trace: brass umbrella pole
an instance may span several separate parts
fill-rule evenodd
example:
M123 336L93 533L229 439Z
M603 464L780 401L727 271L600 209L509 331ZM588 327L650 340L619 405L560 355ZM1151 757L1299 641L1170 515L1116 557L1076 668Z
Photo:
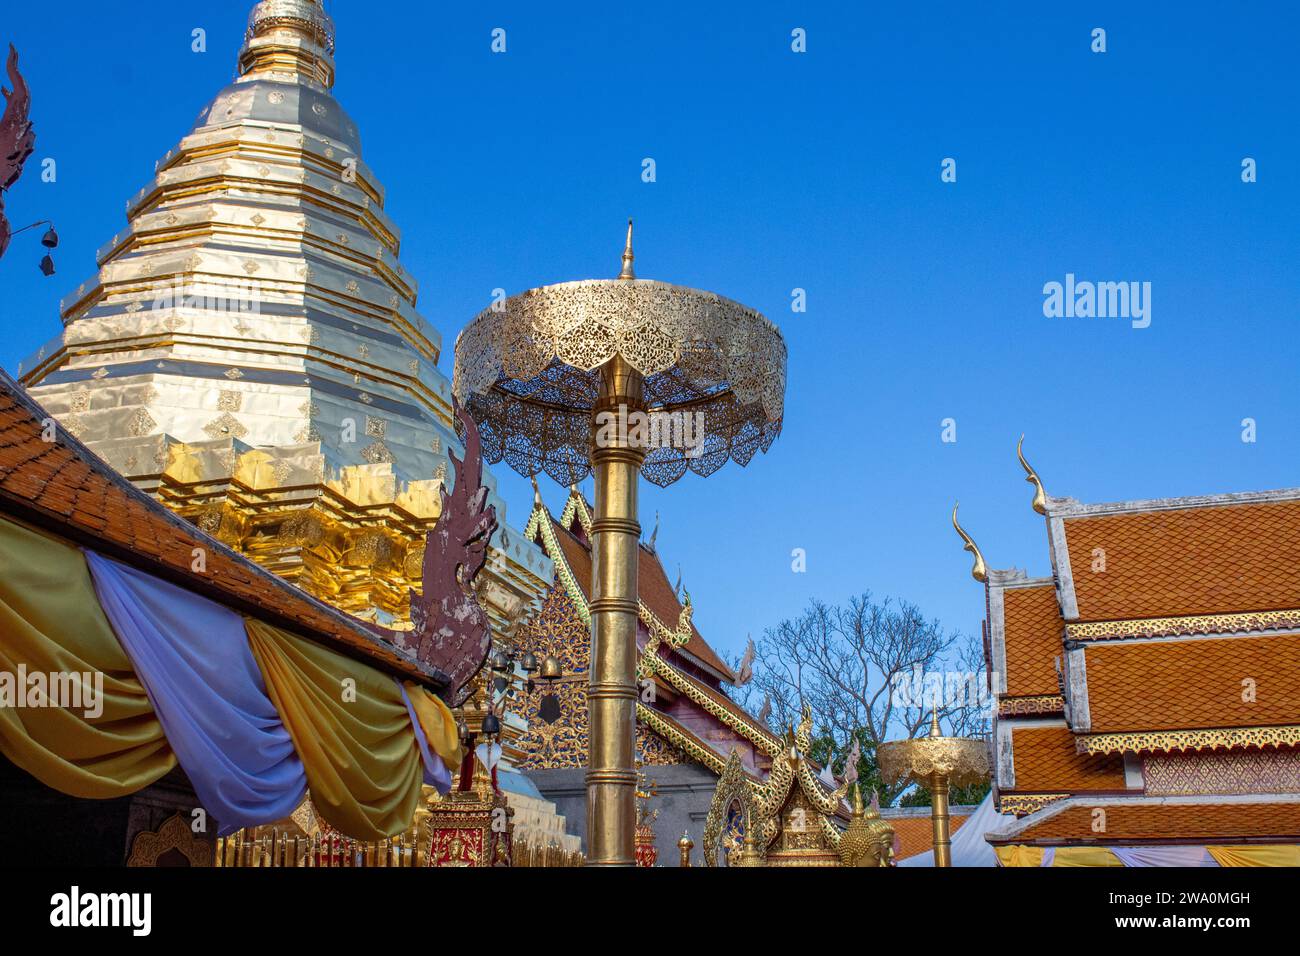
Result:
M531 477L543 471L566 487L592 474L595 485L591 611L593 647L589 680L588 861L589 865L635 866L635 738L638 607L638 475L664 487L690 471L705 477L730 460L746 465L757 451L766 451L782 429L787 350L778 328L757 312L716 294L635 277L630 220L618 278L570 282L528 290L482 311L457 338L453 392L478 424L484 457Z
M595 513L592 523L593 553L592 614L593 646L588 691L589 721L589 755L586 779L588 794L588 841L590 861L618 865L635 865L634 829L626 821L635 819L635 709L637 694L635 683L639 585L637 551L640 535L637 477L646 452L614 431L613 440L601 443L596 422L603 415L642 410L643 377L618 355L600 368L600 391L593 420L593 465L596 492Z
M945 737L941 733L936 710L932 714L929 737L886 742L879 745L877 755L882 776L890 785L903 779L929 787L931 794L932 826L935 867L951 867L951 836L949 814L949 788L966 786L987 777L989 771L988 746L985 741L973 738Z

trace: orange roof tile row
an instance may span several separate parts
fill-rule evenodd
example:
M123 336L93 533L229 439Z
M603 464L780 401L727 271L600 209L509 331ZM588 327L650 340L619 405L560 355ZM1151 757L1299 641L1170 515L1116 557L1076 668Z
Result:
M446 675L413 662L353 620L242 557L135 488L59 426L54 441L42 440L42 421L51 418L8 376L0 371L0 511L13 516L232 607L375 663L387 670L436 686L446 686ZM194 550L201 547L206 555L206 571L193 572Z
M1120 844L1127 842L1177 839L1185 843L1246 839L1259 840L1275 839L1290 842L1300 839L1300 804L1294 803L1135 803L1071 806L1015 835L989 841L996 844L1060 843L1075 842ZM1097 809L1104 810L1104 818L1096 815ZM1105 828L1099 833L1095 828L1099 823Z
M1300 634L1270 636L1118 642L1089 645L1084 653L1090 721L1089 733L1132 732L1294 724L1300 716Z
M1062 639L1064 626L1053 584L1031 587L1005 589L1003 593L1005 628L1006 694L1014 696L1029 696L1059 693L1054 660L1063 653Z
M895 861L899 861L933 850L933 825L929 814L914 816L891 816L883 818L894 828L896 839ZM968 814L950 814L950 830L954 835L957 830L968 818Z
M1063 521L1080 620L1092 621L1300 608L1300 501L1280 501L1068 518ZM1103 549L1105 572L1092 572L1095 549Z
M1015 788L1002 794L1029 792L1123 791L1125 787L1123 760L1121 755L1087 756L1076 753L1075 736L1067 727L1018 727L1011 731Z

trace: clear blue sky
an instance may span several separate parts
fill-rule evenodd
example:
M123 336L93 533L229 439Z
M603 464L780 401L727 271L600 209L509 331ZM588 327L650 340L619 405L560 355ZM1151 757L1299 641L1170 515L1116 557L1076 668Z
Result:
M1050 492L1095 502L1300 485L1297 319L1300 264L1296 57L1300 20L1293 3L1174 4L436 3L336 1L338 97L360 125L365 158L389 189L387 209L403 231L402 259L423 284L419 307L444 334L447 373L455 334L500 285L512 293L543 283L617 273L624 219L637 218L638 274L714 290L760 309L784 329L790 353L785 432L765 458L642 494L645 527L662 511L660 548L671 577L680 561L702 631L725 652L817 597L836 601L864 588L913 600L950 628L977 632L983 601L947 519L954 498L991 565L1049 573L1044 530L1013 454L1019 433ZM230 76L251 0L90 3L6 3L0 39L18 44L35 97L36 157L7 201L14 224L53 217L63 238L54 279L39 276L36 237L20 236L0 266L0 362L9 370L58 329L57 299L93 272L93 251L124 225L124 203ZM1153 323L1044 317L1042 286L1070 272L1082 279L1150 281ZM516 524L531 501L526 481L501 475ZM38 162L58 158L58 184L40 183ZM489 52L492 28L507 29L507 54ZM207 28L208 53L190 52L192 28ZM1107 53L1089 52L1092 28L1107 29ZM808 53L790 52L792 28L807 29ZM1258 183L1241 183L1242 158L1258 160ZM807 289L808 312L790 312L792 288ZM941 443L941 419L957 419L957 443ZM958 182L939 181L943 158L957 159ZM807 549L807 573L792 574L790 551ZM642 158L656 159L658 182L641 183ZM1255 418L1259 440L1243 444L1240 421Z

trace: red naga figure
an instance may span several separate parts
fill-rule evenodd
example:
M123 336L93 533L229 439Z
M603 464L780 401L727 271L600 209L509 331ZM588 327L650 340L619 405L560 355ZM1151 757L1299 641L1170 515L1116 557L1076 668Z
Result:
M412 631L400 631L378 628L389 641L414 655L421 662L440 669L451 678L445 697L450 706L458 706L470 694L471 680L483 666L492 643L489 618L476 600L471 584L486 562L488 542L498 526L494 507L486 504L487 488L482 486L482 464L480 440L474 421L457 403L453 412L465 431L465 455L462 462L449 452L454 468L454 487L449 494L444 484L441 490L442 509L435 525L426 538L422 569L422 593L410 592Z
M35 135L29 118L30 104L29 88L18 69L18 54L10 44L7 62L7 73L13 90L0 86L5 100L5 108L0 120L0 257L7 250L11 236L11 228L4 214L3 193L19 179L25 162L34 149Z

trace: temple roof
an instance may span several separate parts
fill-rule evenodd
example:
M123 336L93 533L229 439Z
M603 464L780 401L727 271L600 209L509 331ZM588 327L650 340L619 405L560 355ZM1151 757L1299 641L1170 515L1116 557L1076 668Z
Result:
M1067 800L1043 809L1006 831L987 835L993 845L1022 844L1059 845L1068 844L1114 845L1148 842L1167 843L1172 840L1186 843L1295 841L1300 838L1300 796L1292 798L1130 798ZM1098 811L1104 811L1104 831L1098 832Z
M672 629L681 616L683 604L678 600L656 553L643 544L638 547L638 581L641 601L665 627ZM547 515L556 531L556 539L585 599L590 600L591 592L592 555L590 545L581 540L560 520L555 519L547 510ZM725 683L734 683L735 676L731 669L709 645L692 622L690 639L677 649Z
M234 552L131 485L59 425L5 373L0 370L0 511L222 603L336 648L353 657L369 661L383 669L437 688L446 686L446 675L413 661L360 624ZM206 568L202 573L192 570L196 548L204 551Z
M1010 731L1013 754L1014 788L1004 788L1002 792L1123 791L1126 785L1122 759L1118 756L1084 756L1077 753L1075 736L1066 725L1055 726L1035 726L1012 727Z
M1296 662L1300 660L1300 634L1169 639L1094 643L1084 649L1090 733L1242 727L1297 723L1300 719L1300 688ZM1244 681L1251 681L1256 693L1245 693Z
M785 753L781 739L720 689L721 682L734 683L734 674L698 632L690 620L690 606L679 602L656 554L643 544L639 550L640 616L642 624L652 635L641 648L643 674L649 666L646 653L654 653L652 672L657 685L689 708L689 714L713 723L714 730L728 729L720 736L703 736L687 724L687 713L669 707L638 704L638 719L696 760L720 773L734 748L753 749L745 772L754 773L760 756L769 759ZM556 521L538 495L525 534L538 541L555 563L557 587L565 588L584 616L590 599L592 556L585 539L590 523L590 510L579 494L571 493L563 516Z
M1084 506L1061 513L1078 614L1069 620L1096 621L1300 608L1300 491L1280 491L1251 496L1225 496L1209 499L1173 499L1116 506ZM1105 555L1105 573L1089 572L1097 548Z
M1059 693L1054 661L1062 652L1063 623L1054 585L1049 583L1031 587L1008 588L1003 595L1006 623L1006 693L1013 696L1045 695Z

